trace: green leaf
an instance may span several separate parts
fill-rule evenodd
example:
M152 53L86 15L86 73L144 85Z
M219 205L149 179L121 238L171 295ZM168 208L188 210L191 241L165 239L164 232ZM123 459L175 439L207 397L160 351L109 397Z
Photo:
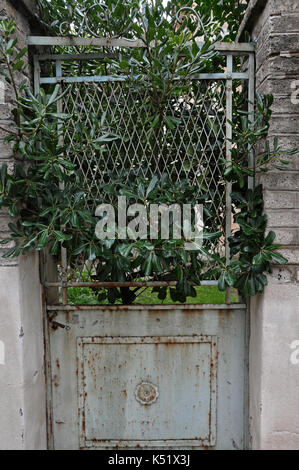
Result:
M5 253L2 257L2 258L6 258L18 256L16 254L16 247L15 247L11 249Z
M3 164L1 167L0 174L2 187L4 188L6 183L7 177L7 164Z
M20 59L27 53L28 49L29 48L25 47L24 48L23 47L17 55L16 54L15 60L18 61Z
M80 254L84 251L87 246L87 243L83 244L79 246L75 249L72 251L72 255L75 256L79 255Z
M12 240L12 238L5 238L7 239L0 240L0 245L4 245L10 243Z
M96 246L92 244L91 243L88 247L87 252L89 262L90 261L94 261L92 260L96 259L98 252L98 250Z
M22 221L21 225L25 227L31 227L35 225L35 223L30 221L25 220L23 221Z
M71 118L71 115L64 113L49 113L49 117L50 116L57 119L66 120Z
M114 244L115 242L115 240L113 239L104 239L106 240L101 240L101 244L107 249L110 250Z
M20 68L21 70L24 64L24 61L22 60L18 61L13 67L13 71L15 72L20 70Z
M152 270L152 254L150 253L147 257L142 264L142 271L143 271L145 276L147 276L151 274Z
M161 300L165 300L167 296L167 287L162 287L159 289L158 298Z
M150 182L147 188L146 192L146 196L150 196L148 195L154 190L156 186L158 181L158 177L157 176L153 176L153 177Z
M72 212L70 217L70 221L73 227L77 228L81 228L80 227L78 216L76 212Z
M59 247L59 242L56 240L55 240L50 249L50 254L52 255L56 255L58 253Z
M22 232L20 232L16 226L14 226L16 225L12 223L8 223L8 226L11 231L16 235L18 236L22 236Z
M23 249L25 249L32 246L37 238L38 236L38 234L34 234L36 235L33 235L33 237L31 237L27 243L23 246Z
M227 285L232 287L234 285L235 281L235 276L234 274L230 272L226 272L225 275L225 281Z
M8 212L11 217L17 217L19 215L19 211L17 206L14 204L8 208Z
M39 250L43 248L48 244L49 238L49 234L48 230L44 230L39 237L37 248L37 250Z
M59 94L60 89L60 85L56 85L52 94L49 99L48 104L49 105L53 104L57 98Z
M206 240L213 240L218 238L222 236L222 232L221 231L217 231L217 232L210 233L206 232L203 233L203 239Z
M115 288L109 288L108 291L107 297L110 304L114 304L118 297L118 290Z
M263 263L264 260L263 253L259 253L253 257L253 264L259 265Z
M118 245L117 250L123 257L127 258L130 254L133 248L133 244L120 244L122 245Z
M65 241L70 240L72 239L72 235L63 233L63 232L55 230L54 233L55 237L58 242L62 242Z
M272 231L270 231L267 236L265 240L265 246L272 245L272 244L276 237L276 234Z
M226 287L226 279L224 271L220 276L218 280L218 289L221 291L225 291Z
M289 261L286 258L281 255L277 253L271 252L268 253L270 254L273 261L279 264L285 264Z

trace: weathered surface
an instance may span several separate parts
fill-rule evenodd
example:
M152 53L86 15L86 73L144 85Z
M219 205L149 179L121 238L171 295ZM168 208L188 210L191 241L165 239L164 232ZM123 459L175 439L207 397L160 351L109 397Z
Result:
M42 313L38 254L16 259L3 260L2 255L4 250L1 246L0 253L0 339L4 344L4 365L0 360L0 414L1 418L0 437L0 449L45 449L47 445L46 438L46 425L43 344ZM29 22L33 23L35 7L33 1L12 1L0 0L0 16L15 20L20 49L26 45L26 34L34 32L30 27ZM11 118L12 101L14 97L11 87L5 82L5 102L0 105L0 125L6 128L12 125ZM11 167L13 166L12 146L4 146L2 140L4 133L0 131L0 165L5 162ZM6 238L8 231L7 224L10 220L6 210L1 210L0 215L0 239ZM25 77L30 82L30 67L28 76L19 75L18 79L22 81ZM34 20L37 27L38 22Z
M299 450L298 398L299 390L299 365L291 362L291 355L296 351L291 348L294 341L299 339L298 334L298 319L299 289L294 280L294 274L287 267L276 271L270 281L264 296L257 296L251 303L251 331L250 354L250 406L252 445L254 449L279 450Z
M137 448L180 448L243 449L246 400L247 367L246 342L246 310L244 305L234 304L231 308L221 305L194 305L112 306L90 307L86 310L58 311L53 320L67 328L55 327L55 322L50 329L50 336L53 409L51 420L54 437L53 447L57 450L70 449ZM78 404L79 408L79 428L78 423Z
M5 0L0 0L0 16L15 20L17 31L17 36L19 41L18 45L19 49L25 46L26 40L26 36L30 31L29 25L27 20L22 13L14 8L12 2ZM4 83L4 102L0 106L0 126L6 129L13 125L11 113L13 106L12 102L15 98L11 85L5 80ZM7 163L11 168L13 165L13 155L12 148L13 144L8 145L4 145L2 139L8 135L2 130L0 130L0 165ZM0 209L0 239L6 238L8 230L7 225L8 221L10 220L6 212ZM0 266L4 266L11 265L11 261L1 258L5 250L2 245L0 248ZM30 80L30 76L28 75L19 74L18 78L19 82L25 79ZM25 60L29 60L28 56L25 56ZM3 76L0 80L4 80Z
M284 245L280 252L289 259L287 267L274 269L273 276L269 277L269 284L263 296L257 296L251 303L250 379L250 407L252 444L254 449L299 449L299 417L295 410L298 409L299 383L299 364L291 363L292 345L294 341L299 339L299 318L298 314L299 298L299 153L287 158L290 162L287 172L272 171L256 178L256 182L264 184L265 198L265 208L269 218L269 227L277 232L277 241ZM278 136L280 146L284 149L299 148L299 0L255 0L250 3L247 15L240 29L239 38L243 37L246 29L256 43L256 81L258 93L272 93L274 97L273 113L270 131L270 142ZM258 153L263 151L262 146L256 149Z

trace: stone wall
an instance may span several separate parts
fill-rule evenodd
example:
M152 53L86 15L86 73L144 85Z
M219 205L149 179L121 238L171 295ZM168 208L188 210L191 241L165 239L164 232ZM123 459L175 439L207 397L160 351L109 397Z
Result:
M0 248L0 340L4 348L4 357L0 358L0 449L45 449L47 445L46 436L46 414L42 314L41 291L39 277L39 258L36 254L11 260L2 259L4 249ZM26 0L0 0L0 17L13 19L16 23L20 49L26 45L26 35L41 32L41 27L35 15L35 2ZM13 94L10 86L6 82L4 102L0 104L0 126L7 128L12 124L11 114ZM13 155L11 146L5 146L0 140L0 167L5 161L9 166L13 166ZM6 211L0 211L0 239L6 238L8 233L7 224L10 219ZM31 82L32 71L30 57L27 56L28 70L26 77L19 74L18 80L26 79ZM5 135L0 130L0 139Z
M16 26L16 35L18 38L18 49L20 50L26 46L26 37L33 32L37 34L41 33L43 29L36 16L35 2L28 0L21 1L19 0L0 0L0 18L14 19ZM7 81L4 81L4 102L0 104L0 127L7 128L13 124L11 118L11 112L14 106L12 102L15 98L12 87ZM0 165L7 162L8 166L13 166L13 155L12 148L13 144L9 145L4 145L2 139L8 134L0 129ZM16 74L17 81L21 82L26 78L30 84L32 80L32 70L30 57L27 54L24 58L28 63L28 67L25 74L21 73ZM1 210L0 213L0 238L6 238L8 231L7 225L8 219L6 211ZM17 264L17 260L7 260L2 258L2 255L7 248L0 247L0 266L7 265L11 266ZM4 80L4 77L0 76L1 80Z
M292 343L299 338L299 153L288 157L290 164L285 172L274 170L262 176L257 175L256 182L264 185L265 209L269 218L269 227L277 233L278 240L283 246L281 253L289 259L288 265L282 268L275 267L264 295L251 300L250 380L250 406L252 445L254 449L299 449L299 416L298 412L299 380L299 365L291 362ZM283 149L299 148L299 0L252 0L239 33L239 40L243 40L245 31L249 32L253 41L256 41L256 87L259 94L272 93L274 97L273 115L271 120L270 137L271 143L276 136Z

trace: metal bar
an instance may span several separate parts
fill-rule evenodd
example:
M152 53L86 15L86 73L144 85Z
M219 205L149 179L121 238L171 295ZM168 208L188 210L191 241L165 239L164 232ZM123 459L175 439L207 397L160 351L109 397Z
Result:
M42 249L39 253L40 279L41 285L41 298L42 320L43 331L44 353L44 366L45 374L44 381L45 379L46 397L47 397L46 404L46 416L47 436L48 448L52 450L54 449L54 438L52 430L52 424L53 420L52 413L52 390L51 371L50 348L50 344L49 327L47 311L47 301L45 284L46 274L46 258L49 253Z
M144 337L136 336L125 337L121 336L111 336L99 337L87 336L76 339L81 347L85 344L147 344L180 344L185 343L189 344L200 343L204 343L213 344L218 338L214 336L204 335L192 336L176 336L175 337L169 336L148 336Z
M210 414L209 418L210 426L210 446L215 446L217 437L217 402L218 366L218 340L217 336L211 336L210 349L211 347L211 367L214 365L213 371L210 377Z
M256 47L255 44L251 43L234 43L220 42L216 42L215 45L215 50L229 53L232 52L245 52L249 53L251 52L255 52ZM201 44L203 43L198 43Z
M44 54L38 55L36 56L39 61L58 60L66 61L73 60L83 61L84 60L94 60L108 58L118 58L119 56L118 54L114 53L77 53L79 54L73 53L69 53L71 54Z
M40 64L37 56L34 56L34 91L35 95L38 95L40 91L40 78L41 73Z
M71 282L66 284L67 288L80 287L102 287L106 288L117 287L171 287L177 285L177 281L150 281L128 282L108 282L102 281L104 282ZM46 282L45 285L47 287L63 287L66 285L60 282ZM216 286L218 281L202 281L200 285L203 286ZM190 283L195 286L198 286L198 284Z
M48 450L54 450L54 442L53 425L52 427L53 419L53 407L52 384L51 378L52 376L51 358L50 347L50 342L49 325L47 311L47 305L45 288L42 285L42 311L44 346L44 361L45 375L46 399L46 418L47 434Z
M61 256L62 274L63 278L62 297L62 301L65 306L68 302L68 290L65 286L67 279L67 250L63 247L61 242ZM56 77L58 78L62 77L62 61L56 61ZM57 106L57 112L61 114L63 110L62 101L58 99ZM59 140L59 146L63 146L64 141L62 135L60 135ZM60 120L58 123L58 130L62 129L62 124ZM59 185L61 190L64 190L64 184L63 182ZM62 231L64 227L61 227Z
M94 60L108 58L118 58L120 54L116 53L103 52L103 53L98 52L96 53L80 53L58 54L47 54L35 55L39 61L58 60L67 61L76 60L80 61L89 60ZM234 55L243 55L237 52L227 51L218 51L223 55L227 54ZM246 53L246 55L254 55L251 53Z
M137 40L131 40L119 38L94 38L72 37L73 36L65 37L60 37L38 36L27 36L27 45L44 46L76 46L99 47L126 47L133 48L144 47L144 42Z
M93 76L63 77L44 77L40 79L40 83L45 84L53 84L62 82L69 83L94 82L122 82L132 78L129 74L128 76ZM201 74L195 75L190 77L191 80L209 80L213 79L218 80L225 79L229 80L240 79L249 79L248 73L215 73L213 74ZM133 78L138 78L135 75Z
M194 75L193 75L189 78L197 80L208 79L206 80L215 79L220 79L218 80L225 79L245 79L243 80L249 79L249 74L246 72L230 72L232 73L226 72L228 73L205 73Z
M254 54L254 50L250 51L245 51L247 50L242 51L234 50L228 50L222 49L224 50L217 50L217 53L218 51L220 55L231 55L236 57L245 56L251 55Z
M232 105L233 107L232 98L233 92L232 87L233 83L232 80L227 80L226 85L226 159L228 167L231 163L232 159L231 148L232 150L232 144L230 140L232 139L232 125L231 123L233 115ZM232 185L229 181L226 184L226 230L225 239L226 245L225 249L226 255L226 264L229 265L230 261L230 250L228 238L231 236L231 217L232 213L231 208L232 204L231 195L232 189ZM230 54L227 58L227 72L232 74L233 70L233 56ZM226 303L230 303L230 299L231 289L227 287L226 292Z
M251 55L248 60L248 71L249 75L248 90L248 110L249 114L248 117L249 123L253 123L255 118L254 114L255 108L254 101L255 103L255 59L254 55ZM255 160L254 151L252 148L249 153L248 165L250 169L255 170ZM248 176L248 188L253 190L254 186L254 180L255 180L254 176Z
M132 310L144 310L145 308L149 310L168 310L170 305L164 304L158 304L146 305L136 304L134 305L64 305L55 305L47 306L47 311L75 311L79 310L82 311L109 310L109 311L114 310L120 311L125 310L125 311ZM171 304L172 310L185 310L183 311L192 310L229 310L242 309L246 310L246 304L238 303L233 303L231 304L174 304L176 305Z
M93 82L122 82L127 80L131 77L129 76L80 76L76 77L51 77L41 78L41 83L46 84L53 84L62 82L66 83L70 83Z
M27 36L27 45L44 46L76 46L99 47L130 47L128 48L144 47L145 45L141 40L131 40L120 38L97 38L67 37L32 36ZM255 51L255 45L251 43L236 43L216 42L214 46L215 50L219 51L236 52L244 52L249 53ZM198 46L202 45L203 43L199 41Z

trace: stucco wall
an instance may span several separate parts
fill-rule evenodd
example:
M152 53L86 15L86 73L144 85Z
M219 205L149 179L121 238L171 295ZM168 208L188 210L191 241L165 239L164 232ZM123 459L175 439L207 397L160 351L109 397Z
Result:
M0 358L0 449L46 449L46 413L42 316L41 293L39 278L39 260L37 254L12 260L2 259L4 248L0 248L0 340L4 346L4 357ZM34 2L28 1L12 1L0 0L0 16L15 20L20 49L26 45L26 36L33 32L32 27L34 16ZM11 125L11 114L13 94L10 85L5 82L5 100L0 105L0 125L6 128ZM11 147L5 146L0 140L0 165L5 162L12 167L13 159ZM7 224L10 219L6 211L0 211L0 239L6 238L8 231ZM27 77L19 74L18 80L31 79L31 70L29 66ZM38 21L35 26L39 28Z
M265 209L269 217L269 227L277 233L279 243L283 244L282 253L290 260L286 267L275 269L263 296L258 296L251 301L250 379L250 412L252 445L253 449L299 449L299 364L292 363L291 356L294 351L291 347L299 337L299 152L289 157L290 163L287 171L283 172L276 170L256 178L256 183L263 183L265 195ZM282 149L299 148L299 88L299 0L252 0L239 34L239 39L243 39L246 29L251 35L252 40L256 41L256 86L259 93L271 93L275 96L270 131L270 142L277 136Z

